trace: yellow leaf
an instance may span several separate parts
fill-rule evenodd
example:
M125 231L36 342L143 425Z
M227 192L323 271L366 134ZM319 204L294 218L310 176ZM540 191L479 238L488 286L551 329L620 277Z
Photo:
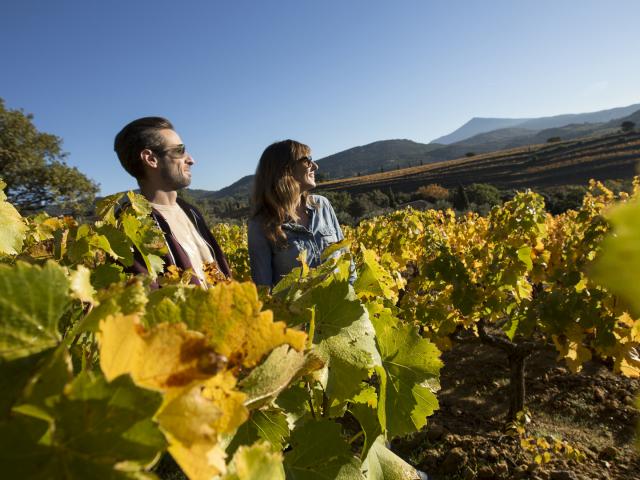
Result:
M272 311L261 311L262 304L259 300L255 285L251 282L241 283L231 282L218 284L207 290L194 290L192 296L187 303L183 317L188 323L204 333L216 352L227 357L231 365L241 365L247 369L257 365L263 357L277 346L288 344L300 351L305 348L306 334L301 331L287 329L284 322L274 322Z
M559 359L564 359L571 372L576 373L580 371L582 367L582 364L591 359L592 355L590 350L582 345L582 334L578 328L576 328L567 332L567 337L561 340L557 335L552 335L552 339L559 353Z
M244 405L246 398L244 393L234 390L236 383L236 379L230 372L226 371L215 376L209 379L204 383L203 396L222 409L224 414L217 419L212 424L217 432L226 433L233 432L243 423L248 419L248 411Z
M226 469L225 464L226 453L220 445L216 445L212 446L204 443L195 444L188 448L179 443L171 443L168 450L172 457L173 457L190 480L209 480L218 475L224 474Z
M247 397L242 393L235 390L236 378L229 372L225 371L218 374L203 383L197 383L175 395L163 406L156 418L169 441L169 451L190 479L208 479L215 475L224 473L225 453L219 446L219 434L234 432L248 417L248 412L243 403Z
M193 382L209 378L224 366L224 361L207 343L205 336L198 332L188 330L182 323L171 324L163 323L147 331L140 323L138 314L111 316L100 322L100 365L108 381L122 374L129 373L137 384L150 389L165 391L175 388L184 388Z

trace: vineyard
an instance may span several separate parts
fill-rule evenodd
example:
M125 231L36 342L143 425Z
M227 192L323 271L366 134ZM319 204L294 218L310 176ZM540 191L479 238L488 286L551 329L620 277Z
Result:
M411 453L393 445L435 435L428 422L442 404L441 373L458 361L449 354L470 340L503 361L509 370L502 435L513 443L530 465L544 465L557 459L578 464L589 454L561 439L538 436L531 430L526 378L542 345L554 349L555 364L576 373L596 361L618 378L640 378L640 180L636 180L634 194L617 196L593 181L580 209L553 217L545 212L542 196L526 191L492 210L487 217L452 212L404 210L363 222L345 232L347 239L325 251L325 263L313 270L303 261L269 293L250 282L245 227L216 224L214 232L230 261L235 280L226 281L212 268L207 270L212 286L206 290L189 285L190 273L171 269L162 275L163 236L149 216L150 204L134 193L106 197L97 207L97 221L81 223L69 217L21 216L0 192L0 446L4 478L159 478L175 460L172 475L183 473L190 479L421 479ZM452 478L533 478L535 470L507 464L483 477L482 465L464 465L464 445L446 468ZM140 252L151 276L134 278L126 272L133 262L132 246ZM353 285L348 281L353 263L358 275Z
M326 191L347 191L351 193L364 192L375 189L413 192L423 185L434 183L450 188L473 183L489 183L500 188L546 187L555 185L584 184L593 178L601 180L609 179L630 178L635 174L637 161L640 151L640 133L632 132L605 135L508 149L385 172L327 181L319 186Z

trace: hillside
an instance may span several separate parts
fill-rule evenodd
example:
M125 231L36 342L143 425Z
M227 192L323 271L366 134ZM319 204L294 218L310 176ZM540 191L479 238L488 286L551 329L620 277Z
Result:
M339 190L354 193L379 189L385 191L391 188L396 191L414 191L422 185L436 183L449 188L474 183L490 183L502 188L522 188L586 183L590 179L630 178L636 173L636 165L640 159L640 131L629 133L618 133L570 141L532 145L440 162L389 172L324 182L318 188L325 191Z
M401 166L418 163L431 152L443 146L439 144L424 144L404 139L377 141L363 146L355 147L323 158L318 161L320 172L332 178L341 178L347 176L353 176L359 173L369 173L382 170L389 170Z
M522 118L518 119L506 118L473 118L452 133L435 139L432 143L451 144L465 140L477 135L495 130L509 128L518 128L537 131L565 126L570 124L593 123L604 123L627 116L640 109L640 103L629 106L579 114L567 114L536 118Z

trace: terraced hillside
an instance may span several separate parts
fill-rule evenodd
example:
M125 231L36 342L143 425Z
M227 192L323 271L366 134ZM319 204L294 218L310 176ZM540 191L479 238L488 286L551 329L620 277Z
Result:
M387 172L335 180L321 183L318 188L326 191L343 190L355 193L375 189L413 192L422 185L437 183L447 188L474 183L489 183L501 188L523 188L586 183L591 178L603 180L633 177L640 158L640 132L636 131L562 142L540 144L483 154Z

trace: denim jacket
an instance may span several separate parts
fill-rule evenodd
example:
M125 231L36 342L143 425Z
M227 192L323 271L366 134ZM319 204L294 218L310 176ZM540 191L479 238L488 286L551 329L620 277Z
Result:
M321 254L328 245L341 241L344 237L331 204L325 197L318 195L311 195L317 207L307 207L310 218L309 228L293 222L289 222L282 225L288 241L287 248L279 249L271 244L265 235L260 217L256 217L248 221L248 244L251 272L253 281L258 285L273 286L294 268L301 265L297 258L304 249L307 253L307 262L310 267L317 267L321 262Z

